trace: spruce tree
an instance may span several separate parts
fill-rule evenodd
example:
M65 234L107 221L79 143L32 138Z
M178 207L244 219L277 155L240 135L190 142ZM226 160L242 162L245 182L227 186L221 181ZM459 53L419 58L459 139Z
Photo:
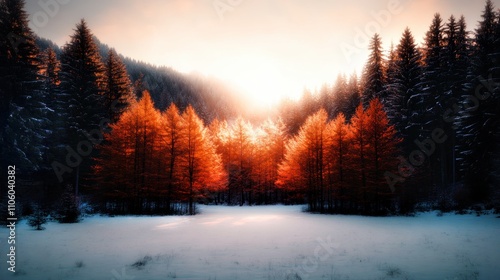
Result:
M491 186L494 179L493 174L498 173L498 162L495 162L494 152L499 150L500 130L499 126L500 120L499 108L500 90L499 86L500 52L498 48L500 38L498 30L498 16L494 11L493 3L488 0L485 5L481 20L475 32L474 44L472 50L471 65L468 82L466 86L466 92L461 101L461 109L457 121L458 127L457 131L459 160L461 164L461 171L464 176L466 186L470 193L473 200L478 201L486 199L491 193ZM471 102L471 96L476 97L475 102Z
M77 145L83 141L87 140L87 135L96 130L99 131L106 124L102 122L106 120L103 94L105 87L104 67L100 57L98 48L93 39L93 35L83 19L76 26L75 32L71 37L70 42L66 44L63 50L61 58L61 71L60 75L63 94L67 96L68 115L66 120L68 137L66 144L74 150L77 150ZM76 166L76 172L72 172L75 177L75 187L78 193L80 170L83 176L88 172L88 169L91 164L90 159L95 153L95 149L92 149L92 153L84 152L86 157Z
M410 150L413 142L418 133L410 123L411 116L419 109L416 106L417 100L410 98L418 93L418 85L421 74L420 55L415 43L413 36L409 28L406 28L403 33L394 55L394 65L390 73L390 83L388 86L391 90L388 97L388 102L390 106L387 106L388 111L388 115L392 123L396 125L397 132L408 141L404 143L405 150Z
M448 137L448 141L442 144L442 157L441 155L443 177L446 185L455 185L457 178L456 158L455 147L457 145L455 124L457 115L453 113L449 114L460 101L465 89L469 67L470 45L465 19L462 15L457 22L453 14L449 19L444 28L443 66L443 94L446 99L442 118L445 132Z
M105 74L106 82L104 95L105 97L105 103L104 105L107 113L107 117L111 120L112 123L116 122L120 116L130 105L134 100L131 83L124 64L119 57L114 49L110 49L105 64Z
M364 71L363 76L363 89L362 100L365 107L369 105L367 104L374 98L380 98L383 104L385 101L385 96L383 92L385 84L386 79L385 74L384 64L384 60L382 52L382 42L379 34L376 34L372 37L369 49L371 52Z
M24 0L2 0L0 4L0 23L1 27L0 46L0 94L2 101L0 108L0 153L3 167L8 158L10 164L15 164L18 169L29 174L42 168L43 164L43 158L46 148L42 143L47 131L48 124L47 113L50 109L46 103L46 95L40 79L40 66L39 51L35 43L35 37L28 25L28 16L24 9Z
M353 116L355 112L357 107L361 101L360 90L358 78L356 73L354 72L350 77L347 86L347 96L346 107L344 113L346 120L350 120L352 116Z
M410 130L416 133L406 142L421 141L430 137L432 131L438 128L442 130L445 124L442 117L445 104L447 100L443 93L443 47L444 43L443 36L443 22L439 13L436 13L426 34L422 50L423 60L423 70L417 91L410 98L410 105L414 108L411 113L408 126ZM443 167L440 160L442 151L441 146L437 146L425 155L425 164L421 165L420 169L425 177L418 179L436 190L442 190L444 186L444 182L441 176ZM415 143L409 150L419 149Z

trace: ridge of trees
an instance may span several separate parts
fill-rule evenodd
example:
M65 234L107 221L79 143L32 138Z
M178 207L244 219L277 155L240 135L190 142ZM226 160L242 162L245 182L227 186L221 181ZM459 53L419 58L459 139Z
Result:
M65 205L69 217L75 217L75 204L82 199L91 200L102 212L121 213L196 213L195 202L235 204L307 203L311 211L334 213L386 214L411 212L418 203L428 203L443 210L462 209L478 202L500 208L500 71L500 15L490 0L486 0L480 23L474 31L468 31L464 18L451 16L445 21L436 13L422 44L417 45L409 28L404 30L398 45L391 47L386 58L379 34L373 35L369 48L371 53L361 77L339 75L333 85L324 84L316 93L306 89L300 101L284 100L273 117L257 125L248 121L232 94L215 93L223 86L199 76L186 76L168 68L139 63L120 56L112 49L98 42L83 19L77 24L70 41L61 49L35 35L30 29L23 0L0 0L0 165L15 164L25 181L19 181L20 190L28 193L25 204ZM0 191L6 193L6 182L1 182ZM57 199L64 200L62 204L54 204Z

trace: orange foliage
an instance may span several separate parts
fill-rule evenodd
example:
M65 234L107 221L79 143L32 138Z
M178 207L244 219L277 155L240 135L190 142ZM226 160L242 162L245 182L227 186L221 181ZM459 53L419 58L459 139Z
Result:
M117 212L130 212L134 213L155 212L170 212L171 202L190 202L189 213L194 214L193 202L206 190L213 190L219 188L224 184L225 174L222 168L221 160L207 134L204 126L192 107L188 107L181 116L176 106L172 104L162 115L155 109L149 93L145 91L142 99L123 114L116 124L111 125L111 132L105 135L105 140L100 149L101 154L94 169L99 187L102 193L102 201L105 209Z
M383 175L384 171L394 168L396 161L397 151L396 147L400 140L395 137L395 128L390 125L382 105L378 99L373 99L366 112L360 104L348 125L343 114L339 114L334 120L328 121L326 111L321 110L309 117L299 131L298 135L288 141L284 160L279 166L277 185L288 191L299 191L306 196L311 211L336 211L341 212L348 211L374 213L387 210L391 194L389 186L385 185L385 181Z

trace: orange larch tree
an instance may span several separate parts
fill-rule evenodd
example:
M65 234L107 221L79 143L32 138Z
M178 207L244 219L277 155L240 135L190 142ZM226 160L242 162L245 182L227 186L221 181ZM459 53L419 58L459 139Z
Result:
M348 154L350 146L350 140L349 135L350 127L347 123L343 113L339 113L336 118L328 123L327 130L327 147L326 151L327 165L328 205L329 211L336 209L342 213L349 199L348 178Z
M369 106L366 111L366 137L368 145L366 151L366 163L367 171L366 176L368 191L372 201L371 209L377 213L385 212L389 210L390 200L392 193L390 187L388 186L384 177L384 172L388 170L393 170L397 168L397 145L402 141L396 137L396 132L394 126L389 124L388 118L379 99L376 98L370 101Z
M324 211L325 201L325 179L326 169L325 171L326 161L325 153L326 145L326 128L328 117L327 113L323 108L307 119L297 135L288 142L284 162L280 165L279 174L278 185L292 187L301 187L306 194L309 205L310 211Z
M367 122L365 113L362 103L356 109L354 114L351 119L351 126L349 137L351 144L351 148L348 154L349 161L348 168L353 173L350 186L351 200L355 209L361 206L366 208L368 201L367 179L366 178L367 174L366 151L368 147L367 132Z
M285 129L282 120L278 119L276 122L268 119L256 130L254 166L252 173L255 178L255 191L258 196L258 203L264 203L266 204L276 202L278 198L275 184L278 178L278 166L282 161L284 157L285 143Z
M180 158L184 151L182 144L184 140L184 132L183 121L178 108L173 102L161 116L160 143L160 153L163 158L165 165L160 167L159 173L162 175L160 184L164 186L161 190L160 195L165 198L165 208L169 211L171 211L172 201L179 201L180 199L177 191L182 178L181 177L179 165Z
M215 148L211 141L202 121L191 106L188 106L182 115L184 131L184 141L183 153L181 156L180 168L183 179L183 189L189 204L189 208L188 212L191 216L195 214L194 204L197 197L201 195L205 189L216 190L224 185L225 175L220 157L216 152Z
M123 114L115 124L111 125L111 132L104 135L104 141L100 148L100 156L97 160L97 164L94 168L99 189L102 193L104 208L110 211L115 212L142 213L145 205L150 210L150 200L158 189L158 180L156 171L161 159L158 155L158 137L160 114L155 108L148 92L144 92L142 99Z
M254 146L254 133L252 125L240 117L231 126L230 148L232 152L229 171L229 192L228 199L231 205L234 201L242 206L248 197L251 201L251 190L253 185L252 178L252 174Z

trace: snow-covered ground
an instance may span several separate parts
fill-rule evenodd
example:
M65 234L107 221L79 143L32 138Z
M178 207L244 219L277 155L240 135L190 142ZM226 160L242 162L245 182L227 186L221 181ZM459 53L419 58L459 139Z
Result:
M0 279L223 279L498 279L500 272L500 220L493 215L484 216L447 214L438 218L435 213L424 213L414 217L371 217L332 215L318 215L302 213L300 206L268 206L246 207L201 206L202 214L194 216L152 217L90 217L77 224L48 223L44 231L34 231L22 221L16 229L16 274L7 271L8 246L6 242L9 231L5 228L0 229L1 270Z

